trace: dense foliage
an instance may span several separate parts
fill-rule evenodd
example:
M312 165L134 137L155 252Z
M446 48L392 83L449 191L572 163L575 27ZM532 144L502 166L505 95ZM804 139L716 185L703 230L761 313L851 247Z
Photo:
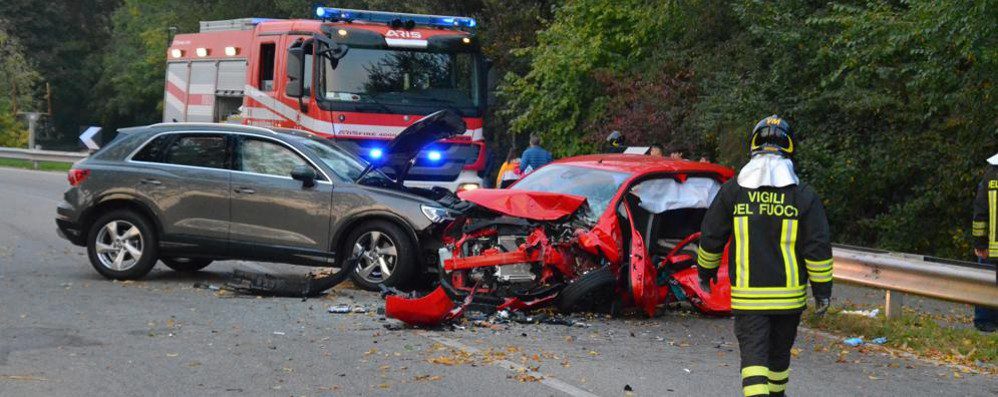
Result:
M475 16L482 21L480 33L487 55L494 60L499 87L487 125L487 137L498 154L525 141L526 134L538 133L550 149L561 156L593 151L611 130L620 130L635 144L659 143L690 148L695 156L705 155L736 168L746 161L745 142L750 127L760 118L776 112L790 120L798 132L801 150L796 160L801 173L825 198L837 241L964 258L968 253L969 203L986 158L998 151L998 111L995 100L997 0L843 0L834 2L782 0L512 0L445 1L441 0L347 0L334 3L343 7ZM313 1L297 0L54 0L41 7L29 0L8 0L0 3L0 19L22 55L17 75L26 78L23 103L41 106L43 80L53 89L53 123L64 144L73 145L80 126L96 123L111 128L160 120L165 54L170 25L182 32L196 32L198 21L246 17L308 17ZM0 130L10 123L10 81L0 81Z

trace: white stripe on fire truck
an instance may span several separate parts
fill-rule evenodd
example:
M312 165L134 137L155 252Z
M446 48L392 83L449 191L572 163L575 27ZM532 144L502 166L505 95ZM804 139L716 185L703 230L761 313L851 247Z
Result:
M278 115L268 109L260 107L247 107L246 110L245 118L252 119L265 120L282 121L286 119Z
M171 72L167 72L167 81L172 84L176 87L182 92L186 92L187 88L187 84L183 78Z

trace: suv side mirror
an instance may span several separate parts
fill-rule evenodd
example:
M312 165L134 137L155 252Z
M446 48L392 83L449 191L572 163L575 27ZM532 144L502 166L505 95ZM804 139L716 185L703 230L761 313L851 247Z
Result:
M285 88L285 93L288 97L297 98L303 97L304 93L304 59L305 53L303 44L296 43L296 45L292 45L288 50L286 66L287 76L287 82Z
M310 188L315 186L316 174L314 169L309 166L300 164L295 166L291 172L291 178L295 180L301 181L304 188Z

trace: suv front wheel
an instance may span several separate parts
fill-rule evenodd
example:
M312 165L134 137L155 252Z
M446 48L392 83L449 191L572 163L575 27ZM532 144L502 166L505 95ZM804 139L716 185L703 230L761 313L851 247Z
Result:
M92 225L87 236L88 256L93 267L104 277L120 280L131 280L140 278L148 274L155 264L158 258L158 243L154 230L145 218L131 211L125 210L116 210L99 217Z
M416 269L417 262L413 243L398 225L387 221L378 220L363 223L352 231L347 238L344 252L356 261L356 265L350 275L354 282L361 288L372 291L377 291L379 283L392 287L400 287L409 282Z

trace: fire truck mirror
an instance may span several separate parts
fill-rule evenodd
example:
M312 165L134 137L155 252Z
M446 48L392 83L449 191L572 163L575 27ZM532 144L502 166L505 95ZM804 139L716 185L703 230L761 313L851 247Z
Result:
M288 49L287 64L287 83L285 87L285 92L286 96L294 98L302 98L304 91L304 48L299 45L293 45Z

